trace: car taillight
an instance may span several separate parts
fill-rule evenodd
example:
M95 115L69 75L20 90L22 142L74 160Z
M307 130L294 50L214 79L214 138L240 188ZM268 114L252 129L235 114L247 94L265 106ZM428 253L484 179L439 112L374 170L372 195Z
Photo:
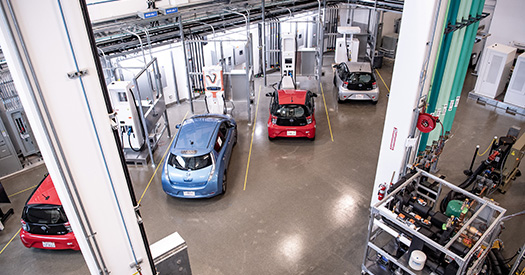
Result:
M71 226L69 222L65 222L67 223L64 223L65 228L66 228L69 234L70 232L71 234L72 230Z
M277 122L277 117L275 116L271 116L271 120L272 124L276 124Z
M312 122L312 117L310 116L306 118L307 124L311 124Z
M22 219L21 220L22 228L24 231L28 231L28 227L26 222Z
M373 82L372 85L374 89L377 88L377 82Z

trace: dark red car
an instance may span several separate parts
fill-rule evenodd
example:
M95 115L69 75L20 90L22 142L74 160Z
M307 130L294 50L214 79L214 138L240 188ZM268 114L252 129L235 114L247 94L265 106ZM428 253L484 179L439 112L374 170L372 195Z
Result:
M58 250L65 249L80 250L80 249L62 206L50 176L48 174L37 187L29 198L23 210L21 219L22 227L20 234L20 239L25 246L29 248L31 247L43 249L53 249Z
M305 137L311 140L315 140L316 124L314 114L315 106L314 99L318 94L306 90L284 89L265 94L266 96L271 97L270 108L270 115L268 121L268 137L271 140L277 137Z

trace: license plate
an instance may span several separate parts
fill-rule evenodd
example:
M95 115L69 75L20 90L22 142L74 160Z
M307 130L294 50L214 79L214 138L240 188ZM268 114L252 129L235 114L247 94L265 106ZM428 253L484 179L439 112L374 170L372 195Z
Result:
M193 191L183 191L183 195L186 196L195 196L195 192Z
M296 131L287 131L287 136L296 136Z
M48 248L54 248L56 247L55 242L42 242L43 247Z
M364 99L364 95L360 94L358 94L354 96L356 97L354 98L359 99Z

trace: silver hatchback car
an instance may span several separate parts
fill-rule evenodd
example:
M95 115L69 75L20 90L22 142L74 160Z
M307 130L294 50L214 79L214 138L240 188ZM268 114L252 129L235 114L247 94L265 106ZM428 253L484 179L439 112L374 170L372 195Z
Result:
M378 102L379 90L374 72L371 69L370 63L364 62L343 62L334 66L335 70L334 75L334 84L338 89L337 96L339 104L340 103L346 100L369 100L375 104Z

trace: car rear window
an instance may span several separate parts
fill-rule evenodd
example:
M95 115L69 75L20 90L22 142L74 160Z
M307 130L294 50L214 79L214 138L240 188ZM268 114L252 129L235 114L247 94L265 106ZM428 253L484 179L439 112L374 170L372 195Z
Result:
M375 81L374 77L371 73L365 72L354 72L349 74L349 75L346 79L347 84L347 88L353 90L369 90L373 88L373 84Z
M189 170L187 169L196 170L201 169L209 166L212 165L212 159L210 154L207 154L199 156L189 157L185 157L173 154L170 154L169 161L168 159L168 164L178 169Z
M40 205L36 206L28 206L25 211L24 220L31 223L50 224L59 224L67 222L67 217L63 211L62 206L52 205Z
M304 105L291 104L288 104L284 105L279 105L277 109L274 113L277 117L284 118L302 118L310 115L308 110L307 109Z

